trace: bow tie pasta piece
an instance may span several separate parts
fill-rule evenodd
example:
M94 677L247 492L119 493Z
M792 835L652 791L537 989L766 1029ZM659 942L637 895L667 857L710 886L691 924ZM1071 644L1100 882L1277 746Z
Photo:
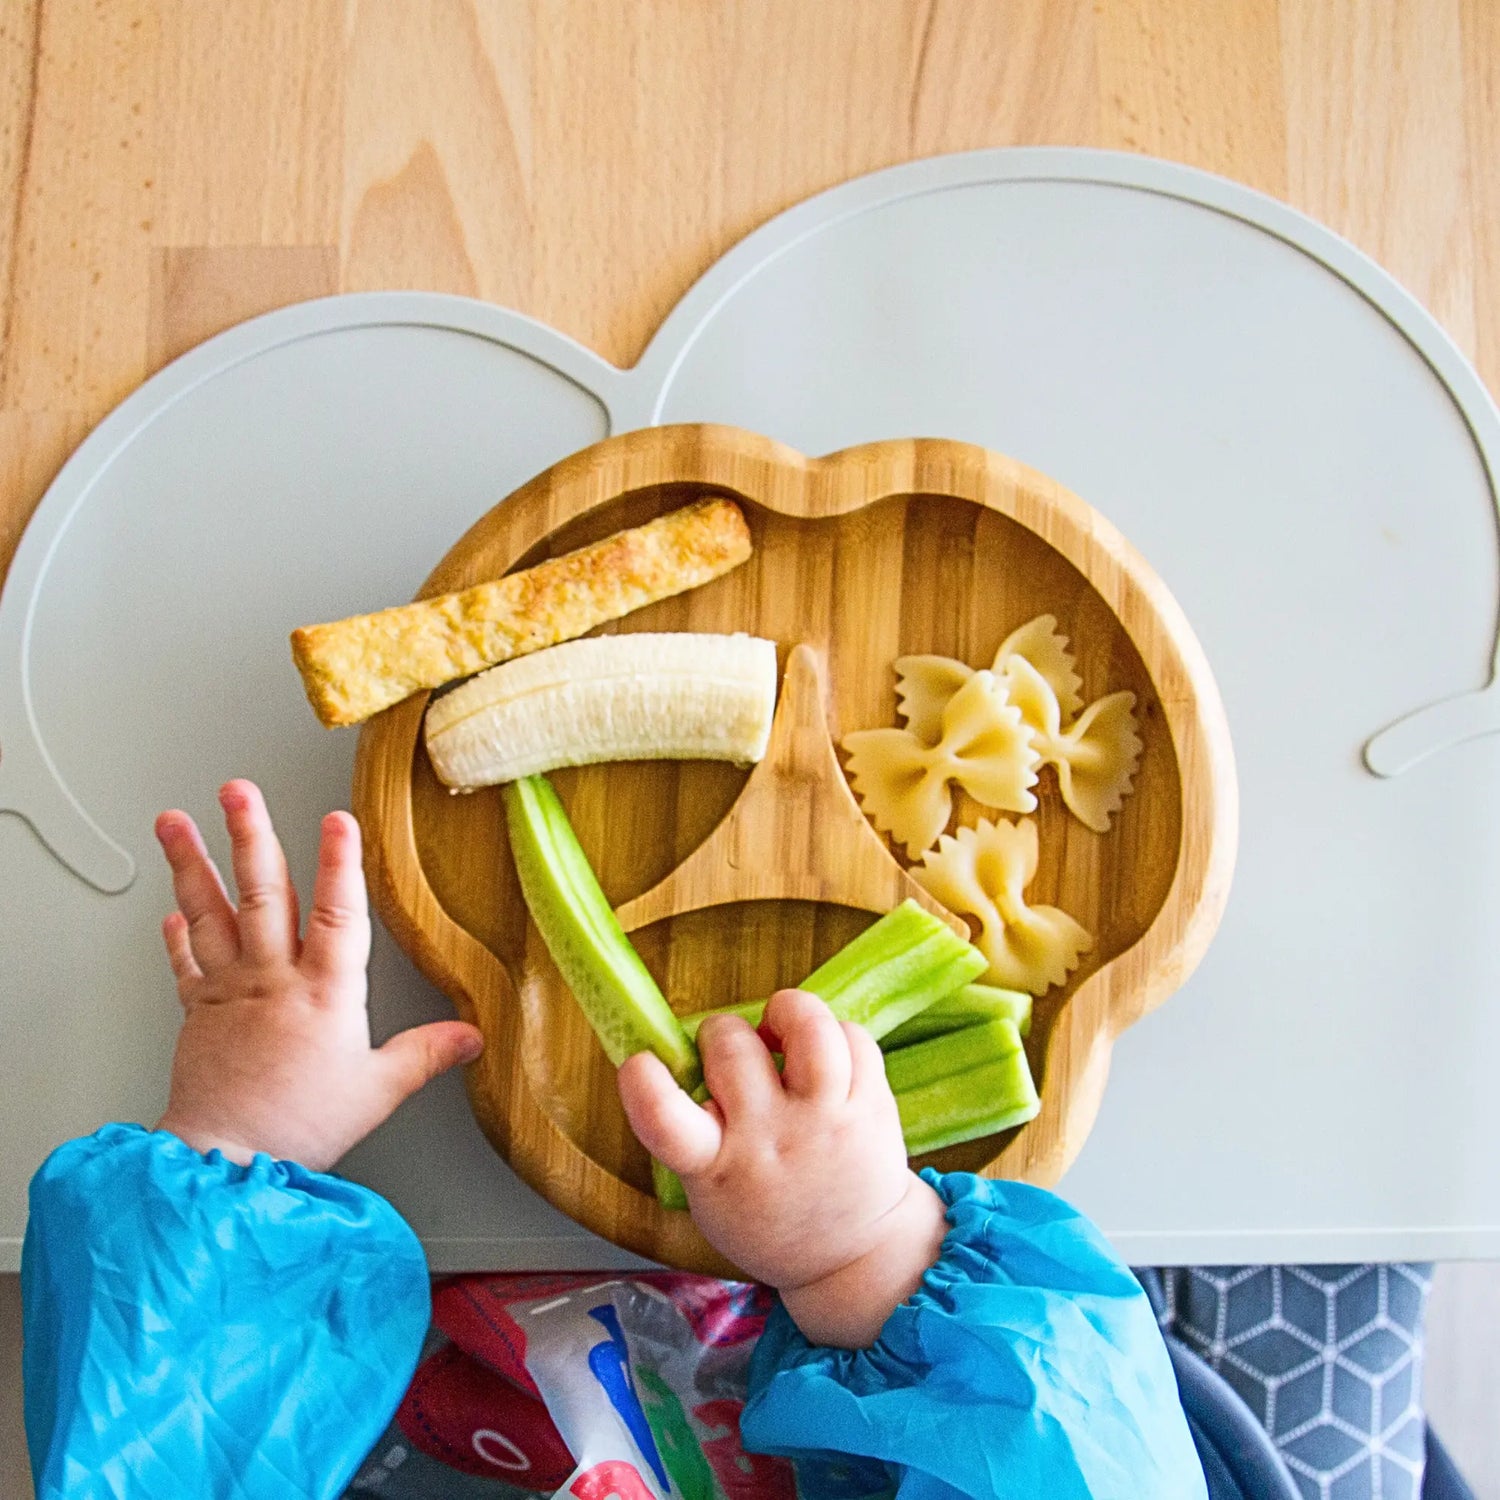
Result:
M896 692L899 714L906 722L907 731L929 746L936 744L941 737L943 711L954 696L974 674L974 669L955 659L937 655L913 655L897 659L894 664L897 679Z
M1055 763L1064 802L1080 821L1096 832L1107 832L1112 815L1119 809L1126 794L1131 791L1143 746L1136 729L1134 693L1123 691L1103 697L1087 707L1061 737Z
M956 914L972 916L981 927L975 942L991 963L983 982L1038 995L1063 982L1093 944L1093 937L1069 915L1054 906L1028 906L1023 892L1034 876L1038 861L1037 831L1034 821L981 820L975 828L960 828L954 836L945 835L910 873L933 897Z
M1007 661L1004 672L1011 700L1030 729L1042 764L1055 766L1064 803L1079 820L1096 832L1107 832L1111 817L1130 790L1143 746L1136 730L1133 692L1114 693L1088 706L1073 722L1063 729L1061 707L1052 686L1027 658L1017 655Z
M1075 662L1067 638L1058 631L1056 617L1046 613L1017 628L1000 644L991 669L1002 673L1012 659L1020 658L1029 663L1044 680L1056 696L1062 718L1070 718L1077 714L1084 704L1081 694L1082 681L1075 669Z
M935 744L940 735L943 708L975 671L959 660L937 655L912 655L896 659L898 711L909 731L928 744ZM1067 639L1057 631L1057 619L1049 614L1034 618L1011 633L998 648L990 670L1002 674L1010 661L1020 656L1037 671L1056 696L1062 716L1070 718L1082 708L1081 683Z
M843 746L848 753L850 781L876 826L890 833L915 858L932 845L947 824L952 810L950 783L956 783L985 806L1026 813L1036 808L1034 787L1039 757L1019 710L1008 702L1004 683L987 670L974 673L948 701L941 714L939 741L929 746L907 729L890 728L856 731L844 737Z

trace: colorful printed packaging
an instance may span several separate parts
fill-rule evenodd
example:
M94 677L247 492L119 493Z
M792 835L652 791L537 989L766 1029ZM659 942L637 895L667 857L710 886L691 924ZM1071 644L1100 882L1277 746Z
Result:
M345 1493L360 1500L523 1500L546 1495L572 1500L860 1500L892 1492L884 1466L842 1461L802 1463L744 1452L738 1435L750 1357L772 1303L765 1288L664 1271L617 1278L571 1275L464 1276L435 1285L433 1323L419 1366L395 1418Z

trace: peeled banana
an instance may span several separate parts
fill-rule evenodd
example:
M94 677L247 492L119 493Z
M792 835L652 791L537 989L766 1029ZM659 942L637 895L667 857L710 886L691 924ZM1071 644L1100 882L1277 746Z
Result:
M753 764L765 754L778 689L775 642L742 634L638 633L574 640L491 668L434 701L426 713L424 742L438 780L457 792L502 783L561 767L615 760L704 759Z

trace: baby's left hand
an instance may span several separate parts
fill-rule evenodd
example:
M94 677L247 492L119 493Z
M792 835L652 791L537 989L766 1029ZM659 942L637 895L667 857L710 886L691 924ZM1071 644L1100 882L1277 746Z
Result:
M261 793L251 782L230 781L219 793L231 841L238 907L233 906L192 818L177 810L161 814L155 829L172 870L178 909L167 917L162 928L185 1017L174 1060L168 1109L157 1125L201 1152L217 1147L228 1159L247 1164L257 1151L325 1171L432 1077L479 1056L483 1043L477 1027L446 1020L409 1029L372 1050L365 999L371 925L361 868L359 826L348 813L330 813L323 821L319 864L305 938L299 935L298 901Z

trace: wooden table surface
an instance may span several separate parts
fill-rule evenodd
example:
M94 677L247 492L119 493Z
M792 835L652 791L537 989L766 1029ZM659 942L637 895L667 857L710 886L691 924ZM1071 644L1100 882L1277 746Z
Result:
M56 467L94 422L170 356L242 316L337 289L428 288L489 298L539 317L627 365L686 287L734 242L787 205L857 174L923 155L1010 144L1088 144L1156 154L1228 175L1312 213L1374 256L1433 310L1493 386L1500 380L1500 39L1498 0L871 0L76 0L2 0L0 37L0 565Z

